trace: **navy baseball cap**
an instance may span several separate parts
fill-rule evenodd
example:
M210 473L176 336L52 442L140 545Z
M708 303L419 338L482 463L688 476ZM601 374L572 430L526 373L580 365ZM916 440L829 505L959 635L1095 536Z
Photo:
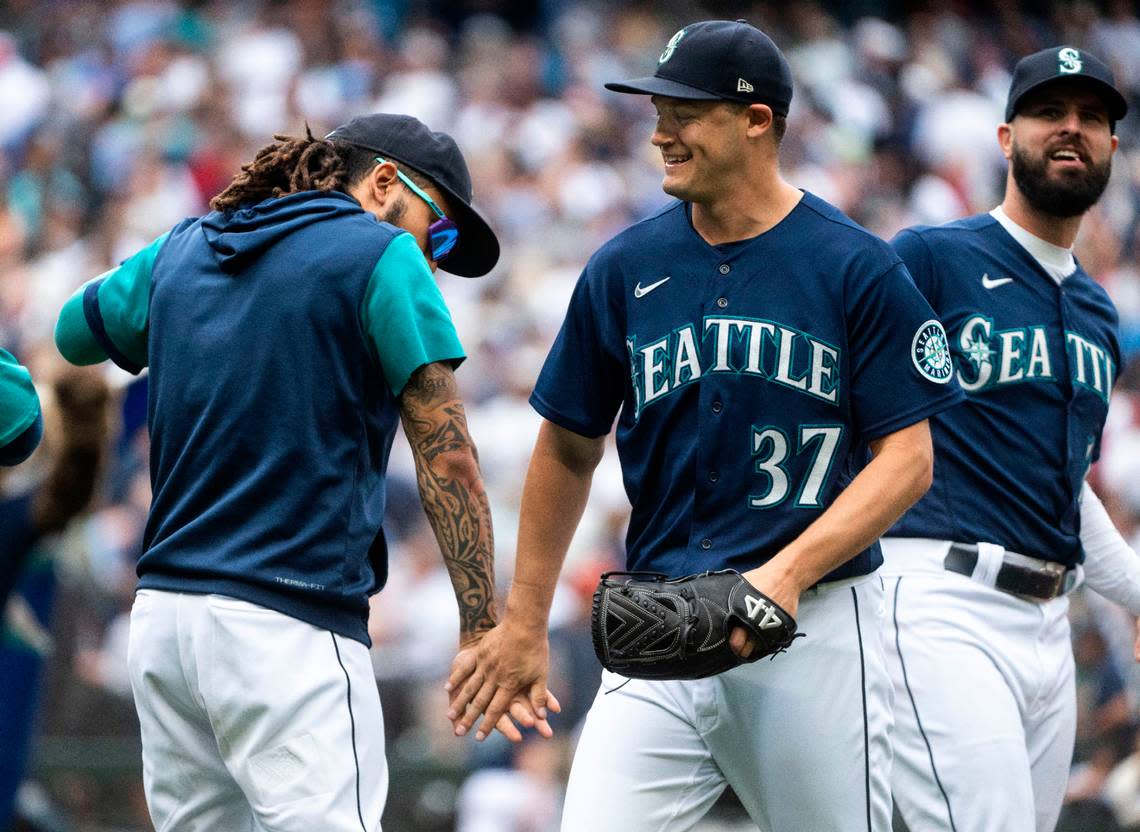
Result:
M689 100L725 100L746 103L763 103L769 105L775 113L786 116L791 102L793 85L790 67L780 50L766 34L742 20L733 21L711 20L690 24L673 35L659 57L657 69L653 76L605 84L606 88L619 93L658 95Z
M342 141L404 164L425 175L449 197L449 217L458 228L458 241L449 255L437 265L440 269L464 277L479 277L490 271L499 260L500 248L496 235L485 220L472 206L472 183L468 167L454 139L446 133L432 131L417 119L409 115L378 113L357 117L339 126L326 136L327 140Z
M1062 46L1045 49L1022 58L1015 67L1004 118L1007 123L1013 119L1022 100L1030 93L1052 83L1068 79L1079 79L1095 90L1104 100L1111 120L1115 123L1126 115L1128 107L1125 98L1116 88L1114 75L1108 66L1090 53L1068 46Z

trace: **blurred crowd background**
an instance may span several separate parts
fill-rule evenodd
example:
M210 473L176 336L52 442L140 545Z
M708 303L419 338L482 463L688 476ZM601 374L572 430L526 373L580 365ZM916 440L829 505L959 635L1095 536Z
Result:
M1140 545L1140 126L1140 16L1131 2L847 2L735 3L461 0L262 0L7 0L0 10L0 344L32 367L50 409L50 381L59 361L50 338L57 311L75 288L145 245L186 215L197 215L274 133L325 132L352 115L375 111L408 112L457 137L473 172L476 200L499 233L505 254L490 277L470 281L440 273L440 283L470 356L458 374L492 501L500 588L510 579L520 487L539 419L525 402L584 260L608 237L663 203L660 158L649 144L653 111L646 98L606 93L602 82L651 73L665 40L683 24L708 17L745 18L773 36L792 64L797 84L781 158L789 181L832 202L884 239L911 223L938 223L992 208L1001 199L1005 165L995 140L1013 64L1023 54L1061 42L1090 50L1110 63L1131 102L1108 192L1084 222L1076 255L1119 305L1126 361L1094 482L1124 536ZM607 453L555 599L552 688L565 704L554 741L476 743L451 737L442 685L457 637L455 601L435 542L418 502L409 453L397 444L390 483L391 580L375 601L371 626L392 772L386 831L537 832L555 829L576 726L595 693L599 672L588 635L590 594L598 573L620 562L627 506L614 453ZM126 624L149 493L145 418L146 382L109 367L117 417L102 485L92 511L42 547L26 578L24 593L8 606L0 656L40 698L29 777L20 793L20 829L133 832L150 828L142 795L136 723L125 668ZM1080 705L1077 751L1062 830L1140 829L1140 753L1136 747L1140 675L1132 659L1133 621L1101 598L1078 591L1072 603ZM31 486L44 470L50 446L0 484L9 493ZM727 796L704 829L749 828Z

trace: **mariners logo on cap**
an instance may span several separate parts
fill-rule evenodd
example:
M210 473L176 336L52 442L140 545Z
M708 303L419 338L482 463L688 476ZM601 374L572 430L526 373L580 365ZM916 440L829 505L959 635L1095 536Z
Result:
M932 319L925 322L918 328L912 341L912 359L916 367L924 377L936 383L944 384L949 382L953 371L947 336L940 322Z
M1070 47L1064 47L1058 51L1058 72L1066 74L1073 74L1081 72L1083 65L1078 49Z
M659 58L659 64L666 63L673 54L679 43L685 34L685 29L682 28L669 40L664 51L661 54Z

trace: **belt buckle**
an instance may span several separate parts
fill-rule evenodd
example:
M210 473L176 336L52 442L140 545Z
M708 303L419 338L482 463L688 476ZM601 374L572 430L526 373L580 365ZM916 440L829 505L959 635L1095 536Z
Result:
M1059 597L1072 588L1072 584L1066 585L1071 570L1058 563L1010 552L1006 552L1003 560L1005 565L1025 574L1033 574L1040 578L1044 577L1049 583L1048 588L1043 591L1039 590L1030 594L1015 591L1011 593L1030 601L1038 602L1049 601ZM1005 591L1010 591L1007 587Z
M1036 600L1052 600L1064 594L1065 590L1065 580L1068 569L1057 562L1047 561L1042 564L1039 570L1042 573L1049 576L1052 580L1052 587L1048 598L1041 598Z

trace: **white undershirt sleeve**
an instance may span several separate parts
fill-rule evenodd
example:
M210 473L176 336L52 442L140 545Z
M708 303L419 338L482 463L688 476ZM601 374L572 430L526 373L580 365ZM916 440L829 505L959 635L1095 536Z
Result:
M1102 503L1086 481L1083 485L1080 500L1081 533L1080 538L1085 555L1084 568L1086 585L1099 594L1119 605L1135 616L1140 616L1140 558L1124 539L1114 525Z

